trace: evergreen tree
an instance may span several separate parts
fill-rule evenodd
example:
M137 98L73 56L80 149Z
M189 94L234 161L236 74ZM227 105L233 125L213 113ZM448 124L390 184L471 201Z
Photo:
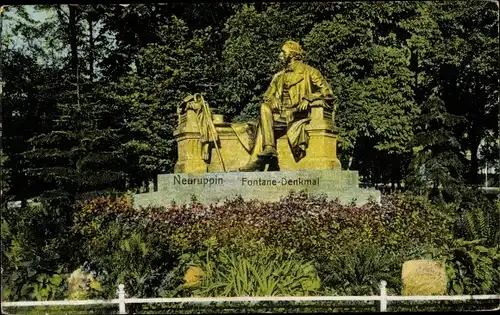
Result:
M98 195L123 192L126 188L127 176L126 162L122 146L124 120L122 108L112 98L108 97L105 89L100 90L91 85L94 89L89 98L85 98L80 112L71 119L79 119L84 124L78 129L79 147L72 149L78 153L75 162L78 186L78 198L87 198Z
M461 152L461 146L458 140L454 135L453 131L456 126L462 121L461 117L451 114L446 111L444 103L439 96L439 90L435 90L436 95L431 95L424 104L421 115L416 120L416 136L414 140L414 152L407 180L412 189L423 194L427 193L428 187L432 187L431 197L436 198L443 199L443 190L447 197L457 198L459 191L459 187L463 180L465 161Z
M114 104L97 82L93 83L96 72L94 69L95 57L99 55L98 44L103 42L95 39L92 30L96 12L87 7L70 5L65 8L60 6L50 7L42 7L43 10L54 10L58 15L57 25L64 36L62 44L66 43L69 48L69 73L62 78L76 83L73 85L69 84L62 93L71 103L58 103L59 112L54 121L54 126L51 131L40 135L31 139L32 150L24 154L31 166L27 173L30 174L33 190L45 197L65 196L70 204L75 197L80 198L86 195L115 189L120 190L125 189L126 175L123 170L123 159L120 152L119 134L123 119L120 108ZM80 50L90 58L80 58ZM86 22L88 27L85 32L83 27ZM88 45L80 44L88 41ZM91 65L86 65L87 60Z

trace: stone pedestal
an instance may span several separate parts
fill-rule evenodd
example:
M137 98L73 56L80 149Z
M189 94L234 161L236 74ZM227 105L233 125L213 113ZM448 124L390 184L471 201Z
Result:
M288 194L292 190L297 192L302 191L315 195L323 195L332 200L338 199L341 203L346 204L353 202L359 205L366 203L371 199L380 203L380 192L373 189L359 189L358 176L357 171L327 170L298 170L296 171L257 172L243 173L238 172L193 174L164 174L158 176L158 191L134 195L134 206L167 205L174 201L178 204L185 204L190 202L193 195L200 202L207 204L219 202L241 196L244 200L277 201Z
M192 173L203 173L207 172L207 164L202 158L201 149L200 134L198 126L196 122L196 113L192 110L188 110L185 114L179 117L178 127L173 134L176 139L178 152L178 159L174 167L174 173L183 173L187 172Z

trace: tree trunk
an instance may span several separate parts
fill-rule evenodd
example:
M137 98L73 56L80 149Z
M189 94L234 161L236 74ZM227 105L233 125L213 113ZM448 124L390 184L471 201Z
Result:
M477 158L479 148L480 140L479 141L476 137L470 140L472 140L470 151L471 151L471 158L469 172L469 178L470 184L474 185L479 184L479 178L478 174L479 166L478 156Z
M3 65L3 47L1 39L2 39L3 25L3 13L4 7L0 5L0 117L4 117L3 114L2 110L3 86L3 75L2 71ZM1 121L0 124L0 136L1 138L3 126ZM0 141L0 152L2 149L2 141Z
M73 73L75 74L77 91L77 103L79 108L80 104L79 85L79 80L78 57L78 47L77 40L76 17L76 9L74 5L68 4L69 12L69 24L70 40L71 58L71 62Z
M90 50L89 55L89 79L90 83L92 83L94 78L94 48L93 23L92 19L88 16L89 34L89 46Z
M154 187L154 191L157 192L158 190L158 174L155 174L153 178Z

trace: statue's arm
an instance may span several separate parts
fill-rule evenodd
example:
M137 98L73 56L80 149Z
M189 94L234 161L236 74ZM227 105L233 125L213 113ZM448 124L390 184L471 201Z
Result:
M315 91L311 94L307 96L308 100L312 102L316 100L321 100L330 101L334 100L334 95L332 90L329 84L321 73L316 69L312 70L310 76L312 84L315 86Z
M311 102L314 102L316 100L322 100L326 106L332 109L332 121L335 126L335 115L337 111L339 105L339 101L338 96L334 95L333 91L331 87L322 74L315 68L311 75L311 80L317 89L317 92L312 93L311 98L312 98Z
M276 94L278 87L278 78L281 72L279 72L273 76L273 78L268 88L264 94L263 98L265 103L269 104L272 108L278 108L280 104L279 105L279 101L276 98Z

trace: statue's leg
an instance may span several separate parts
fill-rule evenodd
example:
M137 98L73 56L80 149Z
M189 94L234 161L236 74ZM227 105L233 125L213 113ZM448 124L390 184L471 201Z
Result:
M260 113L260 122L262 137L262 142L263 147L270 146L275 147L274 128L274 121L272 111L270 107L267 103L261 104Z
M263 138L261 125L259 124L257 128L255 141L254 144L253 148L251 152L251 160L253 160L257 159L258 154L262 151L263 145Z
M249 161L246 165L240 168L239 171L255 171L262 170L263 168L271 157L276 157L277 153L276 149L274 131L274 120L271 108L268 104L265 103L261 105L260 115L261 114L260 122L257 129L256 137Z
M277 155L274 130L274 119L272 111L270 107L267 103L261 105L260 115L261 113L260 123L261 127L263 151L259 155L259 157L276 157Z
M237 170L247 172L259 171L263 169L264 165L257 155L261 152L262 152L262 145L263 141L262 130L260 123L259 124L257 128L256 136L253 148L250 155L249 161L242 167Z

